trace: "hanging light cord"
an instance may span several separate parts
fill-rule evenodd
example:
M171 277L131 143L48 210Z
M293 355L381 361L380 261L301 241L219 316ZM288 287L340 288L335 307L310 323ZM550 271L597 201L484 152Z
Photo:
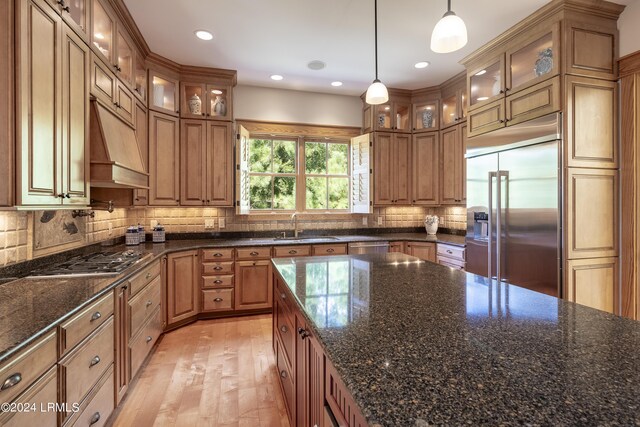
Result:
M375 39L374 37L375 43L375 79L377 82L378 78L378 36L377 31L378 33L377 25L378 21L377 20L377 0L374 0L374 23Z

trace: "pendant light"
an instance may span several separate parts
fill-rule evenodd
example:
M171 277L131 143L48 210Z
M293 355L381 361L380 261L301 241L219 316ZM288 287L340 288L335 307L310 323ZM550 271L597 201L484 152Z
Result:
M369 87L366 93L366 104L376 105L386 103L389 98L387 87L378 79L378 54L377 31L377 0L374 0L374 18L375 22L374 26L375 30L375 79Z
M451 0L448 0L448 10L438 22L433 30L431 40L431 50L437 53L449 53L459 50L467 44L467 30L464 21L451 10Z

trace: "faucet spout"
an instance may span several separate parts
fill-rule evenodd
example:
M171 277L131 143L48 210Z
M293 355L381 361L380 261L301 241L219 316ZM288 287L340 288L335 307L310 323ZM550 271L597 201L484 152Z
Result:
M298 226L297 216L297 212L294 212L291 216L291 222L293 226L294 230L294 237L297 238L299 233Z

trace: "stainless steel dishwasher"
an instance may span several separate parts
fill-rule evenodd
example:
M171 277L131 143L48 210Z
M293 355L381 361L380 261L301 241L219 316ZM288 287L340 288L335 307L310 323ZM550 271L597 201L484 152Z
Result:
M349 243L348 248L348 254L360 254L381 253L385 253L389 252L389 242L385 241L382 242L377 241L373 242L365 242Z

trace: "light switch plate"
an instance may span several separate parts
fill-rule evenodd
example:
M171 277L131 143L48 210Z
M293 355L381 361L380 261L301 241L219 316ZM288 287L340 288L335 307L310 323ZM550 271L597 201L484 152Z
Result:
M215 228L215 218L211 219L205 219L205 229L211 229Z
M363 226L367 226L368 224L368 219L366 216L362 218L362 224Z
M380 226L383 224L383 220L381 216L378 216L377 219L377 225Z
M226 222L225 218L219 218L219 228L223 229L224 228L226 227Z
M113 225L110 221L108 224L108 234L109 236L113 234Z

